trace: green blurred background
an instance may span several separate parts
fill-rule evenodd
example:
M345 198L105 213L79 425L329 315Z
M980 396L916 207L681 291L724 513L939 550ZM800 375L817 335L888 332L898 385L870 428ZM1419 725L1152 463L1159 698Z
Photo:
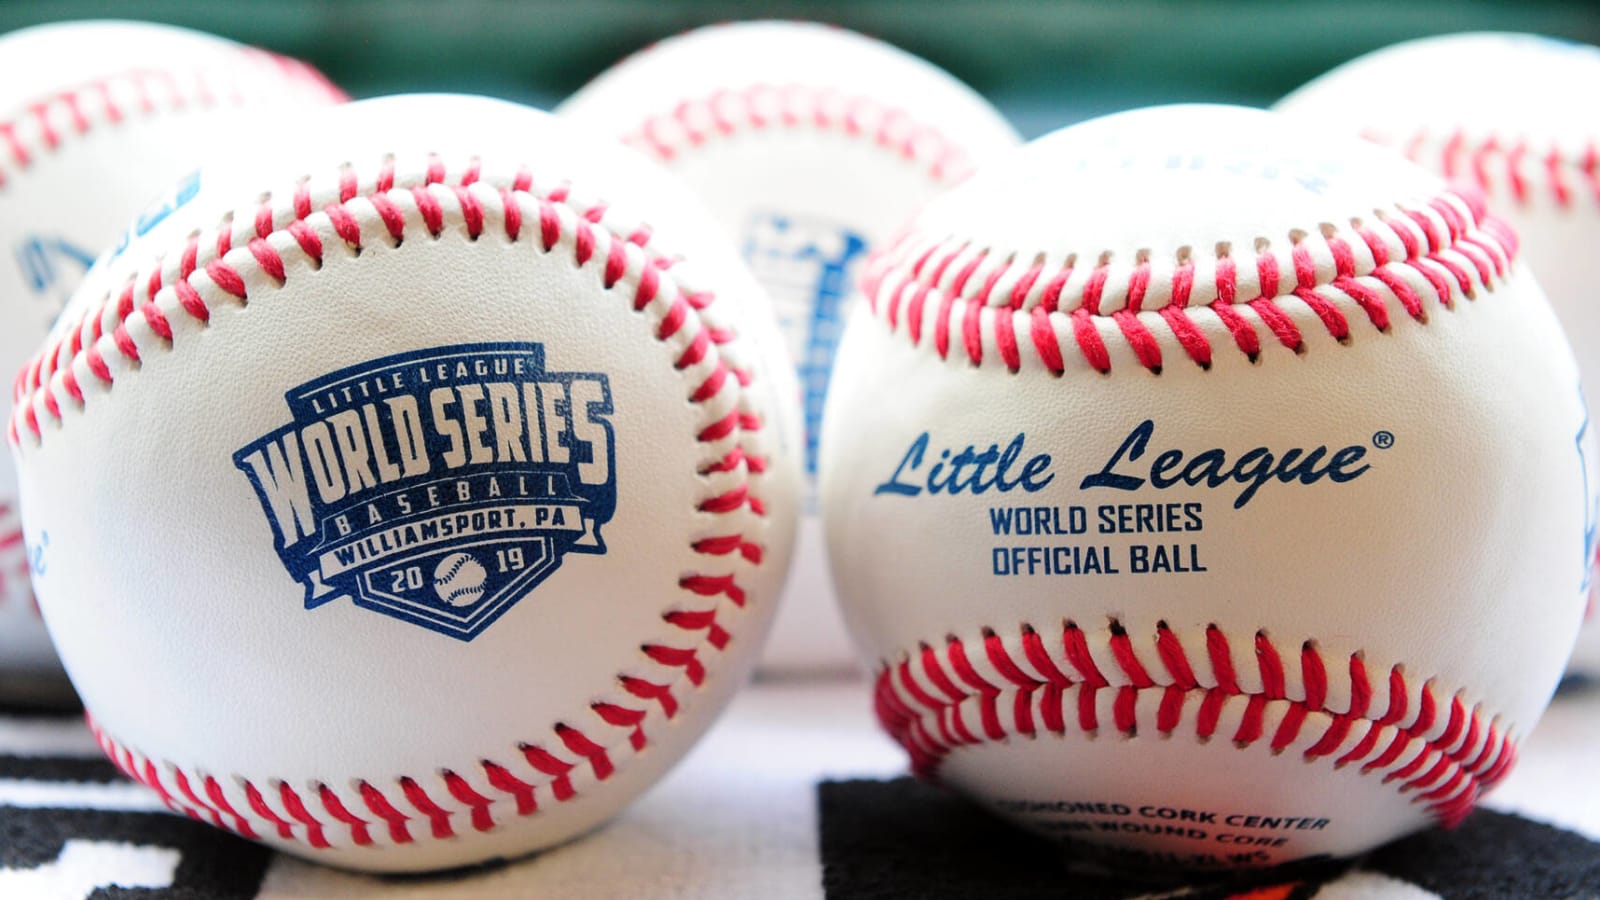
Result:
M1083 2L859 0L855 2L629 2L625 0L571 0L432 2L425 0L282 0L278 2L110 2L106 0L8 0L0 4L0 32L51 21L106 17L146 19L198 29L307 59L356 97L420 90L466 91L551 106L623 55L662 37L708 22L764 17L825 20L888 40L944 67L990 97L1029 136L1096 114L1150 103L1207 100L1263 105L1340 62L1402 39L1462 30L1515 30L1600 44L1600 7L1591 2L1468 2L1384 0L1252 0ZM1598 85L1570 86L1580 102L1595 103ZM1413 87L1420 99L1429 86Z

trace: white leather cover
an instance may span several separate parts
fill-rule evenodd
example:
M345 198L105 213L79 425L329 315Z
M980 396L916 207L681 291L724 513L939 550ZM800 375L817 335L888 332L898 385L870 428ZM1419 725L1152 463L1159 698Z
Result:
M1436 821L1455 822L1505 770L1553 691L1585 605L1596 518L1594 453L1573 359L1540 289L1475 201L1385 150L1248 109L1199 106L1156 108L1103 118L1042 137L931 204L903 239L872 262L841 350L824 428L821 485L829 550L850 629L876 673L878 717L910 751L913 767L1116 866L1227 867L1358 852Z
M299 117L270 142L207 162L189 199L89 275L69 306L13 418L29 546L44 547L36 589L62 658L114 760L198 816L324 863L373 870L437 869L526 852L568 839L615 813L690 748L755 661L787 567L800 486L795 388L761 291L688 193L625 148L586 140L541 111L475 97L421 96L373 100Z
M0 334L0 368L13 373L35 348L92 259L117 237L135 214L195 166L208 147L257 131L289 110L340 100L339 92L306 65L193 31L144 23L104 21L35 26L0 37L0 121L6 129L0 148L0 308L8 325ZM30 593L10 460L0 461L0 695L71 696Z
M930 199L967 175L974 166L1019 144L1016 133L983 98L942 70L893 46L837 27L797 22L757 21L704 27L647 47L605 72L557 108L559 115L625 141L661 162L705 201L773 298L789 354L799 369L807 427L810 475L815 475L815 448L834 352L847 316L846 303L866 257ZM850 671L855 664L829 579L813 485L801 524L791 582L761 666L768 674Z
M1274 108L1299 119L1339 126L1395 148L1440 175L1479 184L1495 211L1507 219L1521 236L1523 253L1547 293L1575 349L1591 403L1600 393L1600 257L1600 168L1600 106L1592 98L1600 79L1600 48L1525 34L1468 33L1403 42L1346 63L1283 98ZM1600 675L1600 623L1592 609L1569 666L1572 671Z

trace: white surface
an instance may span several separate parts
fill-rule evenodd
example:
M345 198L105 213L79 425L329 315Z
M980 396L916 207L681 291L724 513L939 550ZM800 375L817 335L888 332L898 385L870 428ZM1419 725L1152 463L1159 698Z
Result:
M58 860L35 869L0 871L0 895L48 900L70 900L90 896L96 889L115 888L127 890L170 888L181 857L176 850L116 843L70 840L65 843Z

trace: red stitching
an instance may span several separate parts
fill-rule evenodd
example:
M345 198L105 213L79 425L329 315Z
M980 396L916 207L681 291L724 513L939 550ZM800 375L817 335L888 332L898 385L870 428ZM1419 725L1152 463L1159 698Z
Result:
M484 176L475 162L456 184L447 184L442 164L430 165L421 184L408 184L387 164L365 194L353 170L342 172L336 190L345 198L315 211L305 185L298 187L287 208L274 208L270 196L252 216L227 216L219 228L246 222L253 236L235 253L236 240L197 234L143 280L135 277L94 306L26 368L16 384L19 407L10 421L13 440L24 430L42 444L34 403L61 420L56 385L82 410L82 392L68 378L80 360L109 391L115 380L99 349L99 338L109 326L113 351L137 363L141 351L128 325L142 322L169 353L175 349L174 313L205 325L219 301L255 302L293 276L282 255L298 251L320 267L328 233L358 251L363 237L349 204L365 202L380 215L382 233L399 245L408 237L403 199L412 202L423 230L435 237L454 227L475 238L495 215L468 190ZM458 834L461 813L475 830L489 830L512 816L498 807L510 800L518 817L537 814L541 790L563 803L580 793L572 775L582 763L602 782L617 769L616 752L574 722L555 722L550 742L519 744L512 758L525 776L503 762L483 758L475 771L354 781L354 794L320 783L303 792L276 778L217 777L146 757L109 736L90 715L89 724L102 748L122 771L156 791L168 807L249 837L264 833L322 848L334 846L330 831L358 846L415 841L409 821L425 818L435 840ZM692 401L707 403L731 381L745 385L750 377L711 350L738 338L734 331L702 317L716 302L709 292L694 293L666 279L668 265L643 229L614 230L604 223L604 205L585 207L572 200L566 186L542 197L534 193L530 178L519 172L515 188L482 186L511 210L525 202L539 211L540 229L526 235L548 252L567 252L576 264L601 266L607 286L615 286L631 266L639 272L639 288L622 299L639 311L653 309L658 339L690 339L677 368L693 386ZM641 655L663 669L682 671L682 678L659 682L620 672L616 682L639 706L597 700L589 709L606 728L622 730L634 753L646 748L645 722L652 707L673 718L681 705L680 693L700 685L707 676L703 655L726 648L731 634L716 620L721 600L743 607L746 593L734 574L692 572L677 582L688 597L716 598L711 609L668 609L662 622L694 643L689 647L646 642ZM698 473L705 478L733 476L740 481L698 502L698 510L720 516L764 510L748 478L766 470L766 459L738 444ZM763 546L745 532L696 537L690 547L709 561L733 556L760 565ZM701 429L696 439L709 445L764 428L742 399L728 414ZM502 213L506 235L515 242L523 232L520 213ZM249 269L268 275L264 288L246 289ZM609 246L604 254L595 252L602 233ZM272 242L286 234L294 243Z
M970 175L974 164L964 149L936 127L916 120L909 112L863 95L846 94L832 88L801 84L757 84L737 89L719 89L706 96L681 100L669 111L648 116L635 130L624 136L625 142L667 164L688 151L744 131L759 132L775 129L829 131L861 139L913 165L924 168L933 180L952 184Z
M1492 134L1477 141L1462 128L1444 134L1423 127L1401 138L1374 131L1363 132L1368 139L1401 149L1407 157L1450 178L1471 183L1486 194L1506 197L1521 207L1543 199L1564 210L1586 201L1600 206L1600 141L1590 140L1574 147L1531 141L1523 136L1509 141Z
M1469 812L1477 796L1504 775L1515 760L1515 742L1478 706L1469 707L1459 694L1447 698L1442 729L1440 700L1431 681L1420 684L1416 715L1407 716L1412 687L1398 664L1389 670L1390 703L1383 717L1368 716L1371 694L1365 659L1358 652L1348 657L1350 707L1346 711L1328 708L1327 661L1310 640L1294 655L1285 654L1263 631L1254 636L1253 653L1237 658L1239 663L1253 658L1260 689L1240 687L1234 649L1219 627L1207 626L1204 649L1214 685L1197 679L1182 637L1161 621L1152 636L1134 636L1114 620L1092 639L1108 651L1097 656L1089 648L1091 637L1071 621L1064 623L1052 646L1029 625L1009 640L984 627L980 644L988 675L975 667L966 642L952 635L937 649L925 643L896 663L883 663L875 680L874 705L880 724L907 750L915 773L934 780L945 757L961 747L1004 741L1012 733L1035 735L1035 709L1049 733L1064 734L1072 721L1090 737L1106 725L1131 739L1144 727L1169 737L1181 726L1183 706L1197 701L1196 739L1214 738L1224 704L1235 697L1247 700L1238 730L1227 738L1242 747L1265 740L1275 753L1285 752L1297 741L1316 737L1301 754L1307 760L1326 759L1346 745L1356 728L1366 728L1361 738L1332 764L1336 769L1358 763L1361 775L1378 775L1449 826ZM1138 700L1145 691L1161 692L1154 722L1141 721ZM1100 721L1096 696L1101 689L1114 691L1111 723ZM1152 671L1141 659L1140 648L1153 645L1160 668ZM1314 735L1308 717L1314 713L1329 717L1324 731ZM1284 710L1278 725L1269 733L1266 727L1270 705ZM1284 662L1297 656L1297 679ZM1115 668L1104 670L1096 659L1115 660ZM967 719L976 712L977 730Z
M230 71L206 69L171 71L137 68L109 75L18 103L20 112L0 124L0 191L21 173L30 169L42 155L58 153L68 135L81 138L94 131L97 124L116 126L132 113L148 116L167 111L181 111L191 104L203 107L248 105L252 99L282 97L285 81L311 96L339 102L348 98L307 63L241 46L239 55L253 73L268 69L273 77L272 87L248 98L242 91L240 78ZM163 81L168 89L161 105L149 94L148 81ZM119 88L136 94L133 110L118 103L115 90ZM210 87L215 80L227 81L233 88L221 99ZM55 127L54 121L59 112L70 121L70 132L64 133ZM194 87L191 94L181 92L179 84ZM31 142L22 135L37 134L37 142Z
M968 363L982 366L985 346L992 341L1002 363L1013 374L1023 368L1023 347L1049 372L1063 374L1072 344L1085 365L1102 375L1111 371L1110 339L1128 347L1138 365L1158 375L1164 365L1160 336L1170 335L1188 358L1204 370L1212 364L1212 349L1197 314L1209 310L1229 332L1239 350L1255 363L1261 351L1261 327L1282 346L1298 354L1306 351L1303 328L1319 326L1340 344L1350 340L1352 312L1383 333L1390 328L1389 295L1417 322L1427 323L1426 297L1449 311L1458 295L1472 301L1507 275L1518 248L1508 227L1487 214L1482 198L1470 189L1449 191L1415 208L1399 207L1371 222L1350 221L1350 234L1293 232L1287 268L1262 240L1254 258L1237 258L1221 245L1212 278L1196 278L1196 262L1186 255L1160 267L1142 256L1130 266L1113 261L1108 253L1086 271L1072 253L1047 280L1037 262L975 246L958 238L933 240L911 231L871 257L861 283L871 309L891 331L902 331L914 346L925 342L927 310L933 307L933 350L948 359L951 332L956 331ZM1153 308L1149 296L1167 295L1167 302ZM1357 248L1365 249L1371 259L1357 258Z

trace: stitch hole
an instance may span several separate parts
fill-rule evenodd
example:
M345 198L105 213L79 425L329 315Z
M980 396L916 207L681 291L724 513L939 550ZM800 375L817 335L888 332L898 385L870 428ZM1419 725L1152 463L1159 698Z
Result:
M1152 254L1150 248L1141 248L1135 252L1135 265L1145 265L1149 263Z
M1102 252L1098 258L1097 265L1101 267L1109 266L1111 263L1114 255L1113 251L1108 250Z
M1175 254L1175 261L1180 266L1186 265L1190 263L1192 259L1192 247L1186 244L1178 248Z
M1042 252L1037 252L1033 258L1031 265L1034 268L1042 268L1046 265L1047 257L1046 253Z
M1326 222L1318 224L1318 229L1324 239L1333 239L1338 233L1338 229L1332 223ZM1352 229L1360 229L1360 220L1352 218L1351 223Z
M1297 246L1305 240L1310 235L1305 230L1296 228L1289 231L1289 239L1292 245Z
M1257 254L1262 254L1270 252L1271 244L1270 240L1264 237L1257 237L1254 242L1254 249Z
M1215 244L1214 250L1215 258L1222 259L1230 257L1231 253L1231 242L1225 241L1220 241Z

